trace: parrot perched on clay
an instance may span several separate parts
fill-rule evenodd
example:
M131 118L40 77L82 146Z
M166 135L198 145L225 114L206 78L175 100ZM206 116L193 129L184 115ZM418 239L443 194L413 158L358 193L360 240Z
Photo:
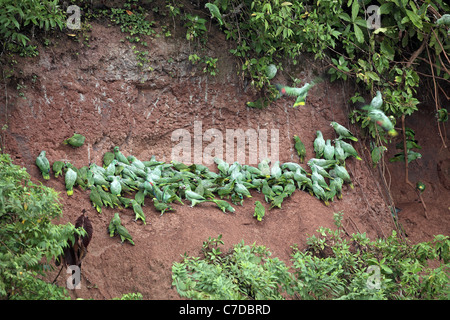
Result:
M98 194L98 190L94 187L92 187L90 193L90 199L94 207L97 211L98 213L102 213L102 211L103 203L99 193Z
M109 151L105 153L103 157L103 167L105 168L110 165L110 164L115 158L115 156L113 152L109 152Z
M261 174L267 178L269 178L271 174L271 170L269 164L270 160L268 159L264 159L258 164L258 168L261 172Z
M228 210L229 212L233 212L235 211L234 207L231 206L231 204L224 200L218 199L212 199L211 201L215 203L224 213Z
M358 141L358 139L346 128L340 124L334 121L330 123L330 124L338 135L339 135L338 139L340 140L343 139L349 139L354 141Z
M36 159L36 164L40 170L42 175L45 180L49 180L50 178L50 164L47 158L46 157L46 151L41 151L39 155Z
M323 156L325 145L325 140L324 140L322 132L319 130L317 130L316 133L316 137L313 143L314 149L316 156L316 158L320 158Z
M314 167L311 167L312 171L311 179L313 183L316 182L323 188L329 191L330 189L327 184L323 176L318 172L316 167L312 166Z
M325 145L323 155L326 160L334 160L335 152L335 147L331 145L331 140L329 139L327 139L325 143Z
M343 140L340 140L340 145L344 151L347 157L347 155L349 155L354 157L358 160L362 160L359 156L357 152L352 145L348 143Z
M329 206L329 203L326 197L326 195L325 191L318 183L318 181L314 181L312 187L313 193L318 199L323 200L326 206Z
M273 165L271 169L271 173L270 174L272 178L279 179L281 177L282 173L282 171L280 167L280 161L276 161Z
M122 187L120 181L120 177L118 176L112 176L112 181L110 185L110 189L111 193L117 196L120 196L122 191Z
M83 145L85 141L85 137L84 136L80 134L74 133L75 134L71 137L63 141L63 144L67 145L68 144L72 146L73 147L79 147Z
M62 170L64 166L64 162L60 161L55 161L53 164L52 168L55 175L55 178L58 178L61 174L62 176Z
M351 180L350 175L349 175L347 170L342 166L336 165L333 170L330 170L330 175L340 177L344 182L349 184L352 190L354 187Z
M153 198L153 200L154 206L157 211L161 212L161 216L162 215L166 212L164 211L175 211L172 207L172 206L166 203L162 202L160 202L157 198Z
M304 143L303 143L297 135L294 135L294 142L295 142L294 146L296 151L297 151L298 155L300 158L300 162L303 163L306 155L306 151Z
M265 208L260 201L255 201L254 218L255 216L258 221L262 221L263 218L265 214Z
M145 225L146 223L146 218L141 206L136 201L132 200L132 207L135 214L135 221L138 221L136 220L141 219Z
M121 152L118 146L116 146L115 145L114 150L115 159L125 164L130 165L129 161L128 160Z
M115 213L114 217L111 220L108 227L108 231L110 235L110 237L112 237L117 234L120 236L122 243L126 240L128 240L132 245L136 245L135 244L132 239L132 237L129 233L127 229L121 224L121 220L119 216L119 213Z
M65 175L65 184L68 197L73 195L73 188L77 179L77 173L73 170L70 168L69 167Z
M191 189L190 185L188 185L185 191L185 198L191 202L191 207L194 207L196 204L201 203L207 201L204 197L193 191Z

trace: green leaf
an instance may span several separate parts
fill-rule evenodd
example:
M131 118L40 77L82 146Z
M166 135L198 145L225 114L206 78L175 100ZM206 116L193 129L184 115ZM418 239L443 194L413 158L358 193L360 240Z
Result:
M362 31L358 25L354 24L354 29L356 38L359 43L363 43L364 41L364 36Z
M392 61L394 58L395 52L393 48L389 44L387 39L384 39L380 46L380 50L381 50L380 54L384 55L386 58Z
M352 5L352 20L354 23L359 12L359 1L354 1Z
M421 22L420 16L419 16L414 12L410 10L406 9L406 11L407 15L410 20L417 28L421 30L423 27L422 20Z

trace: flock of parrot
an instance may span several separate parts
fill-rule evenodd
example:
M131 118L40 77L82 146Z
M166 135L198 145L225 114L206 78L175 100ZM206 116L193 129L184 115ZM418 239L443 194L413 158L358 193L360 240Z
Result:
M135 221L140 220L146 225L146 217L142 208L146 197L152 200L154 208L163 215L166 211L175 211L174 202L184 205L186 200L192 207L204 202L211 202L223 212L235 212L233 205L243 205L243 200L252 197L250 190L264 193L264 200L271 205L268 209L281 208L283 201L297 189L305 191L323 201L326 206L336 198L342 200L342 186L347 183L353 190L352 180L345 166L346 159L350 157L361 160L350 141L359 141L346 127L334 121L330 123L336 134L337 138L333 140L324 138L321 131L317 130L313 144L315 156L307 162L308 171L299 164L305 162L306 152L305 145L298 136L294 135L294 146L300 162L272 163L267 159L262 160L257 166L242 165L237 162L230 164L219 158L213 158L219 172L210 171L208 167L200 164L188 165L174 161L167 163L156 160L154 156L149 161L142 161L131 155L125 156L116 145L112 151L104 153L102 167L94 163L78 168L69 162L55 161L52 166L54 177L64 176L67 195L72 196L76 186L89 191L91 203L100 214L103 207L132 209L135 215ZM397 134L390 120L380 109L382 102L381 92L378 92L369 105L362 108L368 111L368 116L390 135ZM123 241L127 240L134 245L132 238L121 222L119 215L115 214L108 227L111 236L118 234ZM302 88L292 88L278 85L281 94L297 96L296 104L303 105L307 94L312 85L307 84ZM50 164L46 156L46 151L41 151L35 162L45 180L50 179ZM64 140L63 144L78 148L84 144L85 136L75 133L71 138ZM260 201L255 201L254 217L259 221L265 216L265 208ZM381 149L375 156L381 156L385 150Z

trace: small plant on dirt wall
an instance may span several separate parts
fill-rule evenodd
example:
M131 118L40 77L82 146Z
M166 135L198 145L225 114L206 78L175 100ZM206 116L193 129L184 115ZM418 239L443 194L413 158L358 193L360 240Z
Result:
M388 238L371 241L364 232L347 236L342 226L343 212L334 214L336 229L322 228L318 230L319 236L312 236L307 239L307 250L302 251L294 244L291 257L293 267L289 269L283 261L271 257L270 251L265 246L248 246L241 242L228 251L222 249L223 242L220 235L217 239L210 238L202 244L203 257L189 257L185 254L182 262L174 262L172 269L173 283L181 297L196 299L284 299L285 297L300 299L448 299L450 295L450 285L448 275L450 268L450 240L449 236L437 235L433 241L411 245L399 238L394 231ZM430 260L439 265L434 268L429 267Z
M61 216L62 212L56 191L50 188L32 183L29 175L25 169L13 164L8 154L0 154L0 266L0 297L4 299L67 299L67 293L64 289L48 283L39 278L52 268L48 262L62 253L67 241L76 233L81 235L84 231L77 230L72 224L60 225L53 225L52 220Z

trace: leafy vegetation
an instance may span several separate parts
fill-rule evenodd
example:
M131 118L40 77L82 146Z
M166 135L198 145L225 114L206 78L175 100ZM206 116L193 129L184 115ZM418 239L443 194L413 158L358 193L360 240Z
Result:
M49 263L52 259L62 254L69 238L73 241L74 234L84 234L84 230L79 230L69 223L65 225L55 225L50 221L61 216L62 211L58 196L54 189L32 183L28 174L25 169L12 164L10 157L6 154L0 154L0 263L1 267L0 278L0 296L10 299L63 299L67 297L64 289L48 283L40 279L39 276L44 276L52 267Z
M19 53L25 56L33 56L37 54L36 47L29 44L31 40L30 33L32 37L36 28L48 31L51 29L59 28L60 30L64 27L65 19L65 14L61 11L57 0L50 1L50 0L39 1L31 0L18 1L8 0L2 0L0 3L0 42L3 48L9 51Z
M397 237L395 231L389 238L372 241L363 234L354 234L350 237L346 237L341 225L342 213L335 213L336 229L322 228L318 229L319 237L313 236L307 239L308 249L302 252L295 244L291 255L292 269L277 258L271 258L271 252L265 246L245 245L243 241L224 253L220 246L224 244L220 236L203 242L202 257L189 257L185 254L182 261L174 263L172 269L173 284L177 289L180 296L193 299L300 299L422 299L448 299L450 295L450 285L448 279L450 263L450 238L442 235L435 236L433 241L410 245ZM431 260L439 265L433 268L429 266Z

